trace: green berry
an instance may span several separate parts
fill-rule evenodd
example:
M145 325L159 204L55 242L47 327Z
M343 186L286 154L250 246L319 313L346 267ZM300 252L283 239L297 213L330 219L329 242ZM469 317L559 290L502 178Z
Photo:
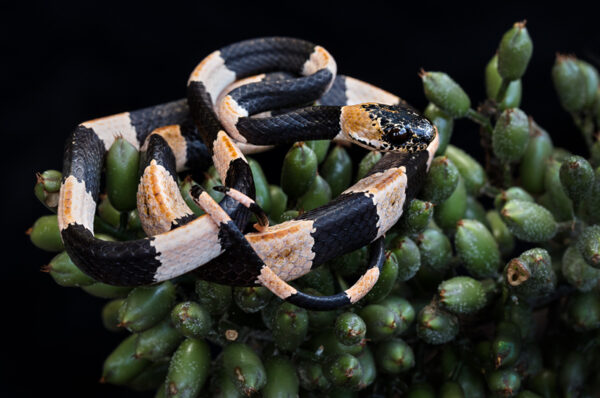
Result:
M381 159L382 155L380 152L375 151L371 151L366 154L359 163L356 177L356 181L357 181L365 177L367 174L380 159Z
M197 280L195 283L195 291L197 295L199 303L212 315L219 315L224 313L232 302L232 288L229 286L201 280Z
M392 241L390 248L396 259L398 264L398 270L397 281L405 281L409 280L415 276L421 265L421 256L419 248L413 240L405 236L400 236Z
M400 335L407 331L414 321L416 313L414 308L410 302L402 297L394 296L389 296L378 304L382 305L393 312L395 317L396 328L395 335Z
M577 208L577 205L581 202L591 187L594 179L594 171L587 160L580 156L571 156L562 163L559 174L561 182L567 194Z
M499 212L494 210L490 210L486 215L490 228L492 234L498 245L499 250L503 256L509 255L513 250L515 246L515 242L514 237L504 222L503 222Z
M336 197L349 187L352 181L352 161L345 148L338 145L332 149L322 165L320 170L322 176L327 182L331 190L331 197L335 198Z
M446 343L454 339L458 333L459 329L459 325L458 318L454 315L439 308L435 305L429 304L424 307L419 313L417 317L417 336L427 343L436 345Z
M124 303L124 299L116 299L110 301L103 306L101 314L103 324L106 329L112 332L118 332L122 330L119 325L118 314L119 309L122 305Z
M145 368L142 372L127 383L127 387L128 387L135 391L145 391L154 390L160 387L163 383L167 373L169 364L167 361L151 363L149 366Z
M304 143L313 150L316 154L318 163L321 164L325 160L330 144L331 140L311 140Z
M478 278L488 277L495 274L500 264L500 252L497 244L494 238L487 228L479 221L463 219L457 223L457 229L455 237L455 245L457 253L464 263L464 265L470 274Z
M502 208L501 215L503 220L511 232L519 239L529 242L542 242L550 239L555 235L557 228L556 222L552 214L545 208L534 203L516 199L510 201Z
M506 368L514 364L519 357L521 349L521 335L518 326L511 322L504 321L497 323L496 332L496 336L491 345L491 354L493 363L495 368Z
M130 287L117 286L105 284L100 282L96 282L89 285L81 286L82 290L93 296L97 297L110 299L127 297L130 292L131 292L132 288Z
M249 396L261 390L265 385L267 381L267 375L263 364L259 356L247 345L242 343L235 342L226 346L223 350L223 368L229 379L233 381L238 391L244 395Z
M322 365L316 362L308 361L301 361L297 365L297 371L300 384L302 388L308 391L321 390L326 390L332 385L324 375Z
M584 107L589 108L594 105L596 98L596 93L598 89L599 85L599 76L598 72L595 67L587 62L580 60L576 61L583 76L585 91L585 100Z
M553 145L550 137L547 132L535 125L530 130L530 138L522 158L519 165L519 174L521 186L529 192L533 194L537 194L543 192L544 188L544 178L547 162L552 153Z
M562 266L561 270L563 275L567 282L582 292L587 292L596 289L600 286L600 269L592 267L587 263L576 246L569 246L565 251L562 258Z
M325 363L323 367L324 374L333 386L351 390L355 389L359 386L362 375L362 369L359 360L351 354L341 354L328 359Z
M254 286L250 287L233 287L233 298L238 307L247 313L254 313L259 311L266 306L273 296L273 295L267 288L260 286Z
M441 72L429 72L421 71L420 76L423 82L424 89L427 99L448 114L454 118L460 118L465 116L471 105L469 97L457 83L445 73Z
M353 345L362 341L366 333L366 324L357 314L350 312L346 312L339 315L335 321L334 332L341 343L347 345Z
M282 214L286 211L288 199L287 196L283 190L279 186L275 185L269 185L269 191L271 199L271 209L269 213L270 217L277 222L279 222Z
M364 321L367 327L367 338L376 341L388 339L394 336L398 327L395 314L393 311L382 305L378 304L370 304L361 309L358 313L359 315Z
M526 191L524 189L515 186L503 191L495 197L494 202L494 206L497 210L501 210L504 205L509 201L515 199L522 200L530 202L535 202L534 198Z
M577 293L570 296L568 300L567 309L565 318L568 325L575 330L581 332L592 330L600 328L600 295L596 292L586 292L584 293Z
M133 332L141 332L153 326L165 317L170 311L175 299L175 287L172 283L167 281L154 286L143 286L137 287L130 292L125 302L119 310L119 318L121 325Z
M359 361L362 371L362 375L361 379L357 388L361 390L365 388L374 383L377 375L377 371L374 356L368 346L365 346L364 350L358 355L356 357Z
M506 266L504 272L504 277L512 292L520 296L527 298L535 298L542 297L555 290L557 278L552 266L551 258L546 250L539 248L534 248L522 253L519 257L511 260Z
M201 338L206 336L210 331L212 322L209 312L204 307L197 303L192 301L186 301L177 304L171 311L171 315L170 318L173 325L183 336L193 338Z
M313 150L302 142L293 145L286 155L283 162L281 173L281 178L280 185L283 190L290 198L295 199L299 197L307 191L316 177L318 161L316 155Z
M468 195L466 199L466 208L464 216L464 219L473 220L477 221L489 228L489 223L486 216L486 211L483 205L476 199L472 196Z
M573 209L572 202L569 198L560 180L560 173L561 163L555 160L550 160L546 167L544 182L545 189L550 207L549 208L557 220L558 221L566 221L571 219L573 214Z
M500 87L502 82L502 78L498 72L498 57L496 53L492 58L487 65L485 71L485 82L487 98L491 100L496 101ZM520 106L522 94L522 87L521 80L517 79L510 82L503 99L497 105L499 110L502 111L509 108L515 108Z
M511 397L517 394L521 386L521 379L517 372L511 369L501 369L490 372L487 376L487 384L489 389L495 396L506 397Z
M140 159L138 150L130 143L120 136L112 144L106 156L106 191L111 204L119 211L128 211L134 209L137 203L137 189L139 180L138 176L139 160Z
M399 270L398 262L394 253L387 251L386 254L386 259L380 271L379 279L373 287L365 297L365 301L369 303L377 303L386 297L392 290L398 276Z
M165 384L166 384L166 397L196 397L202 389L208 377L211 363L210 352L209 346L205 341L196 339L185 339L179 346L173 355L170 362Z
M492 136L492 146L494 154L503 162L516 162L522 157L527 147L529 139L529 121L526 114L518 108L510 108L503 111L495 124Z
M516 22L512 28L503 35L498 48L498 72L504 80L509 81L520 79L524 74L532 54L533 46L531 39L525 26L525 22Z
M429 172L425 180L421 193L422 198L435 204L440 204L447 200L455 191L459 182L459 174L458 170L452 161L447 156L439 156L434 158L430 167Z
M264 387L261 391L262 397L267 398L293 397L298 396L299 382L295 367L289 359L281 356L269 358L265 363L265 368L267 381Z
M53 252L60 252L64 250L64 247L58 225L58 220L56 215L46 215L37 219L29 231L27 231L32 243L37 247L43 250Z
M128 382L140 374L150 363L149 360L135 357L135 350L137 335L133 334L123 340L105 360L103 367L101 382L105 382L111 384L122 385Z
M95 280L83 273L71 260L66 251L55 256L50 262L48 266L42 268L43 271L49 273L57 284L68 287L78 286L78 287L91 285L91 284L95 283Z
M579 65L575 57L557 54L556 60L552 69L552 79L561 104L564 109L570 112L577 112L583 109L586 103L586 78Z
M296 306L290 303L284 302L279 307L275 313L273 320L272 332L275 345L282 350L292 352L301 345L307 335L309 320L307 310Z
M389 374L397 374L405 372L415 366L415 359L414 354L411 348L404 340L397 338L380 343L375 352L375 356L378 367L382 372Z
M303 211L309 211L326 204L332 199L332 192L327 181L318 174L309 188L298 200L297 208Z
M465 276L459 276L447 280L441 283L438 288L438 293L439 301L444 308L456 314L468 314L476 312L485 306L486 302L486 298L484 289L482 285L478 280Z
M443 155L452 135L453 127L453 118L440 109L433 103L429 103L424 112L424 116L432 122L436 126L439 139L439 145L435 156Z
M600 268L600 225L594 225L586 228L581 234L577 242L577 247L580 253L589 265L595 268Z
M176 350L183 338L179 331L172 325L169 317L166 317L163 321L139 334L136 341L135 354L136 358L142 358L154 361L168 359L172 353Z
M457 168L465 184L465 187L470 195L477 197L481 189L485 184L487 180L487 176L482 166L472 157L462 150L452 145L448 145L445 154L454 164Z
M251 170L253 178L256 196L255 199L257 204L268 214L271 210L271 200L269 186L268 182L260 164L255 160L247 156L247 160Z
M420 251L421 264L439 272L446 270L451 265L452 253L452 248L449 239L441 232L437 230L429 228L419 235L416 241Z
M404 234L410 235L419 233L427 227L433 215L433 204L430 202L423 201L416 199L412 199L406 208L398 223L399 230Z

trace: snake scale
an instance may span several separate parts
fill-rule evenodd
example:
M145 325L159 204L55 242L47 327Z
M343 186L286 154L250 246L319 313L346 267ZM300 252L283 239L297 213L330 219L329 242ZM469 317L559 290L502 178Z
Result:
M264 285L280 298L309 309L326 310L354 303L365 295L377 281L384 256L383 236L399 219L404 207L419 189L438 145L435 127L398 97L362 81L337 74L337 66L332 56L322 47L295 38L269 37L238 42L211 53L191 73L187 87L187 99L88 121L77 126L66 142L58 210L59 228L67 252L77 266L98 281L121 286L137 286L161 282L194 270L198 278L235 286ZM254 200L255 193L251 170L244 155L269 149L274 145L314 139L346 140L372 150L387 152L366 176L326 205L302 214L295 219L271 227ZM122 242L104 241L94 237L93 223L99 194L103 158L117 135L141 150L140 179L137 197L138 210L147 238ZM369 266L359 280L347 290L331 296L314 296L302 293L288 283L333 258L367 244L371 244ZM179 191L177 172L188 169L206 169L213 162L223 182L224 198L218 204L197 185L192 191L193 198L207 213L197 218L186 205ZM246 226L252 212L258 215L256 230L247 231Z

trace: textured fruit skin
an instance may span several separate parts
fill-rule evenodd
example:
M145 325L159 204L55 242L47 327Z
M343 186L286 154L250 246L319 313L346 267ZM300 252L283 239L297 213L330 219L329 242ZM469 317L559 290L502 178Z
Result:
M91 285L91 284L95 283L95 280L83 273L71 260L66 252L61 252L50 261L49 265L43 268L43 271L49 272L52 277L57 284L68 287L78 286L78 287Z
M172 282L167 281L157 285L148 287L137 287L130 292L125 302L119 311L119 320L124 327L133 332L141 332L151 327L163 319L170 311L175 299L175 287Z
M525 72L533 51L533 44L526 28L524 22L516 22L512 28L503 35L498 48L498 72L502 78L508 81L516 80L521 78Z
M585 95L584 108L589 108L593 106L596 99L596 93L599 86L599 77L598 72L594 66L587 62L582 60L577 60L576 62L578 66L583 77L585 90Z
M530 129L530 136L529 141L519 165L519 170L520 182L523 188L529 192L535 194L543 192L544 188L544 178L546 163L551 155L553 147L552 141L547 132L539 128Z
M232 301L232 290L231 286L223 285L207 281L197 280L195 283L195 291L199 303L212 315L216 315L224 313L230 305Z
M582 201L592 185L594 177L594 171L587 160L580 156L569 156L561 165L559 173L560 180L567 194L574 204L577 207L581 201Z
M449 267L452 254L452 248L449 239L441 232L435 229L429 228L419 235L416 242L419 248L421 264L437 271L444 271Z
M471 105L469 97L457 83L445 73L441 72L426 72L422 71L421 76L426 97L430 101L454 118L460 118L465 116Z
M385 373L392 374L398 374L410 370L415 364L414 354L411 348L404 340L397 338L391 340L380 343L377 347L375 353L376 361L380 370Z
M206 336L209 332L212 325L212 321L209 312L201 305L193 301L185 301L177 304L171 311L170 319L175 328L183 335L186 337L195 338L201 338Z
M135 352L135 357L156 361L168 359L173 352L178 346L183 339L181 333L171 324L170 317L166 317L163 321L143 332L139 333L136 341Z
M487 176L482 166L473 158L464 151L450 144L447 148L445 154L455 165L464 181L467 192L471 195L478 196L479 192L486 182L487 180Z
M426 200L435 204L439 204L442 203L449 198L456 189L459 182L459 174L458 170L452 161L447 156L439 156L434 158L431 165L421 192L421 197Z
M394 312L382 305L378 304L370 304L359 311L359 315L364 321L367 326L367 332L366 336L374 341L378 341L391 338L395 333L398 326L396 323Z
M405 210L397 225L398 230L405 234L411 235L419 233L427 227L434 213L433 205L432 203L416 199L412 199Z
M419 313L417 317L417 334L419 338L430 344L434 344L434 345L446 343L454 339L458 333L459 329L459 323L457 317L448 312L442 310L433 305L426 305Z
M529 139L529 122L526 114L518 108L509 108L502 112L495 125L492 136L492 145L494 153L498 158L504 162L516 162L522 157L527 147Z
M223 351L223 368L229 379L233 381L236 387L241 394L248 396L262 389L267 382L266 371L260 358L248 345L241 343L235 342L226 346Z
M382 155L380 152L375 151L371 151L363 157L359 163L356 176L355 181L359 180L366 176L366 175L377 162L381 159Z
M295 144L288 152L285 157L282 165L280 185L283 190L290 198L295 199L299 197L306 192L316 177L318 161L316 155L312 149L301 142Z
M455 245L457 253L464 263L465 268L475 277L480 278L492 276L497 270L500 264L500 252L497 244L489 230L479 221L462 219L458 224L455 239Z
M341 146L338 145L332 149L322 165L320 171L322 176L327 182L331 190L331 197L335 198L342 192L349 187L352 181L352 161L346 150Z
M58 226L58 220L56 215L48 215L38 218L32 227L29 233L29 236L33 244L40 249L52 252L60 252L64 250L64 246L60 234Z
M323 370L326 377L331 383L333 386L341 388L353 390L358 389L362 376L362 369L359 360L351 354L346 353L335 356L328 359L323 366Z
M266 398L289 397L298 396L299 383L294 366L291 361L284 357L278 356L280 357L272 357L265 362L265 367L267 378L267 382L261 392L262 396Z
M280 305L275 314L273 321L273 326L272 330L274 342L277 347L284 351L293 351L300 346L304 340L308 331L308 326L309 320L307 310L285 302Z
M567 325L577 331L585 331L594 330L600 328L600 297L597 292L587 292L572 295L569 299L565 319Z
M251 170L253 178L255 189L256 197L255 199L257 204L268 214L271 210L271 200L268 182L260 164L254 159L248 157L247 160Z
M414 277L421 265L421 257L419 249L415 242L406 236L402 236L393 240L392 244L390 246L392 252L395 256L398 263L398 270L397 281L407 281Z
M297 207L303 211L309 211L326 204L332 199L332 192L327 181L317 174L313 183L303 195L298 200L298 205Z
M331 141L329 140L313 140L309 141L305 141L305 144L313 150L316 154L318 163L321 164L325 160Z
M439 145L435 156L443 155L452 135L454 121L452 117L439 108L433 103L429 103L424 112L424 116L432 122L436 126L439 139Z
M475 312L481 309L486 303L486 298L484 289L479 281L470 277L463 276L459 276L447 280L441 283L438 288L438 294L439 300L444 308L456 314L467 314Z
M564 109L570 112L575 112L579 111L584 107L586 100L586 84L585 77L580 68L575 58L558 54L552 70L552 79L561 104Z
M569 246L565 251L562 258L562 274L569 284L573 286L578 290L582 292L587 292L596 289L600 286L600 270L590 266L581 255L578 249L574 246Z
M270 184L269 187L269 192L271 199L271 207L269 215L276 223L279 222L281 216L286 209L288 200L287 196L279 186Z
M487 98L496 101L500 87L502 82L502 78L498 72L498 57L496 53L488 63L485 70L485 85ZM522 95L522 84L520 79L518 79L510 82L503 99L497 104L498 109L502 111L506 109L519 107Z
M396 326L395 335L397 336L402 334L407 331L414 321L416 315L415 310L410 302L402 297L391 295L379 303L393 312L394 314Z
M514 364L518 360L521 349L521 335L518 326L511 322L505 321L497 323L496 332L496 336L491 345L491 354L494 368L507 368Z
M525 298L530 299L542 297L552 292L556 288L557 278L553 268L551 257L545 249L535 248L524 252L517 258L512 259L506 266L504 270L504 276L508 286L513 293Z
M132 334L123 340L105 360L103 367L101 382L106 382L111 384L122 385L128 382L141 373L150 363L147 359L139 359L135 357L135 349L137 334Z
M167 397L196 397L202 389L208 377L210 368L210 350L206 341L195 339L185 339L179 346L173 355L170 362L165 384Z
M552 213L545 208L534 203L521 200L515 199L510 201L502 208L501 215L503 220L509 229L517 238L527 242L542 242L551 239L555 234L557 229L557 225Z
M136 208L138 180L139 154L138 150L131 144L123 138L117 138L113 143L106 156L106 191L110 201L115 208L120 211L128 211Z
M379 278L375 285L365 297L365 301L371 303L377 303L386 297L392 290L397 279L399 271L399 267L396 255L392 252L386 252L386 259L381 269Z
M561 163L554 158L554 156L548 160L546 168L544 180L545 194L541 196L538 200L542 199L546 194L548 201L548 205L544 204L552 213L557 221L562 221L571 220L573 213L573 205L560 181L560 171Z
M600 225L594 225L586 228L580 236L577 242L577 247L580 253L589 265L595 268L600 268Z
M511 253L515 246L515 241L514 237L504 222L503 222L499 212L497 211L491 210L486 213L486 218L490 227L491 232L498 245L498 247L502 255L505 256Z
M247 313L254 313L259 311L266 306L273 296L267 288L260 286L254 286L250 287L233 287L233 298L238 307Z

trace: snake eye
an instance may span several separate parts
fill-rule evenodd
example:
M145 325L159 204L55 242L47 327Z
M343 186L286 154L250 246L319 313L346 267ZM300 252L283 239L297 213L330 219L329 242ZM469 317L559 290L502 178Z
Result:
M388 133L384 135L383 139L388 142L392 144L397 146L401 146L411 139L412 135L411 131L407 129L402 129L395 127L388 131Z

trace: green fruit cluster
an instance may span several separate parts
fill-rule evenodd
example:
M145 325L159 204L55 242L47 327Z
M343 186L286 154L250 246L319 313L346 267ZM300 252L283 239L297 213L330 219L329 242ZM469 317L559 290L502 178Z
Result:
M570 114L589 147L578 155L553 146L551 136L520 108L523 79L534 48L525 23L518 22L502 36L496 54L484 69L486 98L474 109L467 93L446 73L421 71L424 93L430 103L423 112L437 128L441 143L417 198L405 203L403 215L386 235L386 257L378 282L364 299L348 307L333 311L310 311L282 301L262 286L232 287L196 279L193 273L152 286L132 288L111 286L96 281L79 270L64 251L55 214L40 216L29 232L33 245L58 254L43 269L61 286L80 288L90 294L108 300L100 315L107 331L124 334L122 342L105 359L100 382L125 386L137 391L156 391L155 397L358 397L588 397L600 390L600 144L594 132L600 131L600 96L598 71L590 64L573 56L558 55L550 74L561 105ZM327 140L294 143L284 156L278 181L268 181L259 161L248 158L256 188L256 199L274 226L330 202L361 178L382 158L382 153L353 150ZM145 237L135 206L140 153L123 138L117 138L106 156L105 191L100 200L94 226L98 238L121 241ZM291 283L298 289L314 295L332 295L351 286L367 267L368 250L364 247L334 259ZM456 118L466 118L480 125L482 151L468 153L450 143ZM183 198L196 215L203 214L190 197L190 189L199 182L217 202L223 195L211 188L222 184L213 166L199 180L181 174L179 185ZM56 170L38 173L34 193L46 208L55 212L62 175Z

